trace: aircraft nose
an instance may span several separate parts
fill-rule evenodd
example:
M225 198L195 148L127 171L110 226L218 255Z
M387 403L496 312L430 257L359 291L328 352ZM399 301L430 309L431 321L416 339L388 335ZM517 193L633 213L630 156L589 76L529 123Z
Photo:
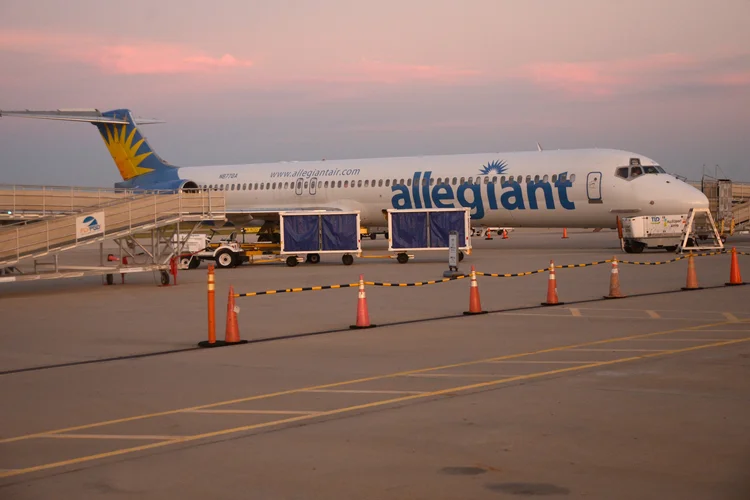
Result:
M681 181L671 176L667 178L662 177L657 181L657 185L653 186L655 189L649 191L647 203L648 210L656 213L673 215L682 214L687 214L690 209L709 208L709 201L705 194L691 185Z

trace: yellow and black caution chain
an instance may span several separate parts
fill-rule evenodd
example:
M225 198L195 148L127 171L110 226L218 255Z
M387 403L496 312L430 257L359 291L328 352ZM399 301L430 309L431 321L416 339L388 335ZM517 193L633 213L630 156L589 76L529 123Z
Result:
M347 284L339 284L260 291L235 294L235 297L247 297L288 293L358 287L360 283L349 283ZM434 280L406 283L399 283L364 281L365 285L370 286L393 287L417 287L449 282L467 278L469 275L463 274L452 277ZM505 278L526 276L548 272L549 268L517 273L488 273L476 271L476 276ZM616 261L621 264L640 265L659 265L673 263L688 258L688 254L664 261L646 262L620 260ZM588 263L556 265L555 269L581 268L604 264L612 263L615 259L607 259ZM724 251L693 254L694 257L721 255L725 255L730 252ZM740 255L750 255L750 252L736 251Z
M435 284L448 282L466 278L469 275L458 275L458 276L436 280L432 280L420 282L406 283L394 283L382 282L364 281L365 285L375 286L392 287L410 287L431 285ZM480 273L475 273L478 275Z
M618 263L628 264L635 265L656 265L667 264L683 260L689 257L689 255L683 255L666 261L646 262L629 261L625 260L618 261ZM725 255L729 253L725 250L723 251L699 253L691 254L695 257L709 256L720 255Z
M346 288L358 287L360 283L351 283L349 284L338 284L318 286L281 289L275 290L270 290L255 292L251 292L235 294L235 297L246 297L277 294L302 292L307 291L313 291L333 289Z

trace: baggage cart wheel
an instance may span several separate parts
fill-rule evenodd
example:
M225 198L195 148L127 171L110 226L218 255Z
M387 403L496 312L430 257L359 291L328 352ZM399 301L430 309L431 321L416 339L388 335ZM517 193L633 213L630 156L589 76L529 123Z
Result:
M464 260L464 254L463 252L459 250L458 253L458 258L459 262Z
M288 258L287 256L286 262L287 266L292 267L296 266L298 263L298 261L296 256L289 256Z
M316 264L320 262L320 255L316 253L312 253L307 255L306 260L307 262L312 264Z
M161 284L165 286L168 285L170 280L168 271L162 270L161 273Z
M199 267L201 262L199 258L193 257L192 257L189 264L189 269L195 269Z
M192 257L189 255L185 255L180 257L179 264L179 269L185 270L186 269L191 269L192 261Z
M373 233L374 234L370 234L370 239L375 240L377 235Z
M234 256L230 250L225 249L219 252L216 257L216 261L217 267L222 268L228 268L234 266Z
M352 265L354 261L353 256L349 254L346 254L342 256L342 261L344 265Z
M402 264L407 263L409 259L409 258L408 254L404 253L399 253L397 256L397 261Z

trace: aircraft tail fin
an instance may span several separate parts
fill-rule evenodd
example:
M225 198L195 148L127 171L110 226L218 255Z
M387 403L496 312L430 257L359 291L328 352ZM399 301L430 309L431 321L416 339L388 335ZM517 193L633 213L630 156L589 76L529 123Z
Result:
M165 123L160 120L145 118L134 118L130 110L126 109L120 109L102 112L97 109L59 109L50 111L0 111L0 116L30 118L92 123L97 127L113 160L117 167L123 180L126 181L147 173L168 170L176 167L166 162L154 152L137 126L146 124Z

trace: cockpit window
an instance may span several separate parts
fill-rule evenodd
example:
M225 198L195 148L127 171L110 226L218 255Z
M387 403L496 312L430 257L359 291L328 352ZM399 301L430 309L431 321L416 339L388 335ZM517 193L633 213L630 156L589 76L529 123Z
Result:
M662 167L655 165L651 166L635 165L637 166L623 167L617 167L615 174L616 176L627 180L632 180L633 178L648 174L666 174L666 171Z

